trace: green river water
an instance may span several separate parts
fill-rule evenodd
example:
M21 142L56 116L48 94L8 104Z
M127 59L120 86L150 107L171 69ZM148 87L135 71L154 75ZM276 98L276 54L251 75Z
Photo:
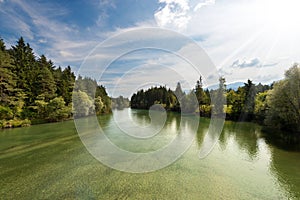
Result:
M201 118L199 127L192 145L177 161L162 169L153 172L143 173L128 173L109 168L94 158L86 149L79 138L72 120L64 122L38 125L29 127L10 129L0 131L0 199L300 199L300 152L283 150L276 147L262 137L261 127L253 123L246 123L226 121L221 135L216 145L210 154L203 159L199 159L198 154L209 125L210 119ZM124 109L113 114L98 117L100 125L114 144L129 151L146 152L168 144L167 138L174 136L180 123L180 114L168 113L162 133L165 137L156 136L156 142L147 142L147 140L139 140L139 146L136 141L129 143L127 136L123 134L115 123L114 116L118 116L119 121L125 122L128 131L132 125L128 119L134 120L135 125L146 126L150 121L147 111L139 110Z

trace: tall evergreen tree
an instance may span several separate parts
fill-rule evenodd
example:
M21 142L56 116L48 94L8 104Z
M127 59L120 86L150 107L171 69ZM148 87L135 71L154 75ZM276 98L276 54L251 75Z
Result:
M9 51L11 54L13 58L14 63L13 61L14 68L13 73L16 75L17 79L17 88L18 88L24 91L27 97L26 102L27 105L33 104L34 100L34 86L33 86L35 78L35 73L37 69L36 66L37 66L34 54L32 49L28 43L25 45L24 39L21 37L18 41L16 46L13 46L11 50Z
M12 99L13 94L15 90L16 82L16 81L15 77L12 71L13 69L12 61L13 62L11 57L8 53L5 48L5 45L2 39L0 37L0 102L7 105Z
M242 120L251 120L253 119L255 104L256 89L255 84L253 84L251 80L248 79L247 83L244 84L244 92L245 98L243 110L244 119Z
M198 81L197 79L196 85L194 90L196 97L198 101L199 106L200 105L204 103L204 92L203 87L202 78L201 75Z
M214 106L214 110L216 115L220 115L224 114L224 106L226 103L226 99L225 95L226 91L225 79L224 77L220 77L219 80L219 87L215 93L214 98L214 102L215 102Z

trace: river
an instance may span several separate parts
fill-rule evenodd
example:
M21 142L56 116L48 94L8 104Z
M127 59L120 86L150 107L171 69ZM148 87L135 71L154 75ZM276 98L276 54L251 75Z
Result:
M168 166L154 172L140 173L132 173L122 172L108 167L97 160L88 152L79 138L72 120L64 122L38 125L29 127L10 129L0 131L0 199L300 199L300 152L280 149L266 141L262 135L260 126L253 123L236 122L226 121L220 138L210 154L203 159L199 159L198 154L203 144L203 139L209 126L210 120L205 118L201 118L199 127L189 149L177 160ZM125 109L120 111L115 111L111 114L98 117L99 123L108 138L119 147L128 151L147 152L168 144L169 139L176 135L180 120L180 115L175 113L168 113L162 131L156 135L154 140L142 139L128 142L130 136L122 133L116 121L125 124L125 129L134 131L137 125L141 127L147 127L151 121L147 111ZM187 130L190 128L189 123L185 123ZM153 125L153 131L157 131L157 127Z

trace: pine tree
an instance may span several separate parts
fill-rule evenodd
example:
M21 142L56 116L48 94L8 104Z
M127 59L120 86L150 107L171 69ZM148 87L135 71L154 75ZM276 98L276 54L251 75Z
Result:
M28 43L25 45L24 39L21 37L18 41L16 46L13 46L11 50L9 51L11 54L13 58L13 63L14 67L13 72L16 75L17 79L17 83L16 87L24 91L27 97L26 101L26 105L31 105L34 101L35 96L34 91L34 86L33 86L35 78L35 73L37 69L37 64L35 58L35 56L32 49Z
M15 91L16 81L15 77L12 71L13 69L12 60L5 48L5 45L2 39L0 37L0 95L0 103L3 104L8 105L12 98L14 91Z
M219 80L219 87L216 92L215 95L213 102L215 103L214 106L214 110L216 115L220 115L220 116L224 114L224 106L226 103L226 99L225 94L226 90L225 79L224 77L220 77Z
M203 89L202 77L200 76L199 80L197 80L196 85L194 90L196 97L198 101L198 105L200 105L204 104L204 94L205 96Z

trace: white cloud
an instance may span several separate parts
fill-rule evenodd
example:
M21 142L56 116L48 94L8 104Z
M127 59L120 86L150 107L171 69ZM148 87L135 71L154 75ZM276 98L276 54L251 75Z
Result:
M7 10L0 10L0 12L5 12L10 22L15 24L15 29L26 38L50 45L42 53L46 52L50 58L59 64L69 64L73 62L79 64L97 44L106 38L133 30L137 28L157 26L177 31L197 40L206 51L218 68L220 73L226 77L227 82L245 81L249 78L261 82L272 81L283 77L284 71L295 62L300 61L300 50L297 45L300 44L300 30L298 24L300 24L300 18L296 17L298 12L290 12L298 8L295 0L287 0L285 4L280 4L278 0L258 0L248 1L230 0L226 1L202 0L159 0L161 7L153 13L156 21L148 21L140 22L132 27L118 28L110 32L100 31L94 27L89 27L89 31L83 32L73 25L65 23L49 16L49 12L55 15L63 15L69 11L48 6L41 6L37 1L29 4L19 0L14 0L15 4L19 6L29 17L32 21L26 21L17 13ZM152 64L165 64L185 75L193 82L197 79L198 75L190 74L185 70L183 62L179 60L162 57L161 60L144 60ZM111 50L99 55L95 55L95 59L108 60L113 58L118 51L113 48ZM193 56L198 56L192 50L183 45L176 53L189 53ZM104 0L96 3L99 7L116 6L112 1ZM160 36L166 45L171 45L177 41L169 37ZM106 20L108 13L100 12L99 25ZM168 84L176 84L174 78L163 75ZM157 35L145 31L151 42ZM128 41L135 41L138 37L128 37ZM112 84L117 79L112 79L104 83ZM115 41L114 45L122 46L121 41ZM160 75L153 71L153 75L160 76ZM137 59L132 56L127 58ZM135 80L132 75L131 81Z
M297 12L293 12L300 3L299 1L289 0L282 6L278 0L271 1L267 0L241 1L232 0L230 1L206 1L197 4L195 1L190 1L190 10L195 10L195 12L187 12L190 19L186 25L186 29L181 31L186 35L197 39L199 43L207 52L221 73L226 75L226 79L230 82L241 80L244 81L248 78L258 79L259 73L271 73L273 78L278 78L283 77L283 71L290 67L293 62L299 62L300 51L296 44L300 44L300 29L298 25L300 22L300 18L295 16ZM236 61L236 67L233 74L232 64ZM278 59L284 57L289 59ZM268 69L260 69L268 67ZM248 58L254 58L253 60ZM259 60L254 59L259 58Z
M34 37L34 35L31 29L30 25L23 21L23 16L22 16L18 13L16 13L13 9L9 8L5 8L7 9L0 9L0 12L2 12L6 18L6 19L0 22L6 25L6 26L10 26L15 32L21 34L20 36L23 36L29 39L33 39ZM12 25L14 26L11 26ZM15 38L14 39L15 41Z
M59 52L61 56L66 58L70 57L74 57L74 55L70 52L65 51L61 51Z
M68 10L46 3L41 4L38 2L34 2L27 3L24 1L18 0L14 0L11 7L7 7L6 13L8 18L11 19L17 32L31 41L25 41L30 43L35 51L39 54L46 54L46 56L54 61L56 65L61 65L65 66L75 62L80 63L84 58L98 42L91 39L87 41L82 36L79 29L75 25L63 23L64 22L55 19L55 17L62 16L68 13ZM24 16L14 11L15 5L20 8L27 14L29 18L24 18ZM44 47L39 46L39 44L46 44L48 45Z
M204 1L199 3L194 7L194 11L198 11L200 9L204 6L211 5L215 4L215 0L206 0Z
M186 28L186 26L190 19L190 17L188 13L190 9L188 0L159 0L159 2L165 4L164 6L159 8L154 15L156 21L158 25L158 26L163 27L174 29L178 29L180 30Z
M243 59L239 59L233 62L231 66L229 67L236 68L241 68L254 67L258 68L263 67L271 67L276 65L277 64L276 62L270 63L262 63L259 58L254 58L249 60Z

